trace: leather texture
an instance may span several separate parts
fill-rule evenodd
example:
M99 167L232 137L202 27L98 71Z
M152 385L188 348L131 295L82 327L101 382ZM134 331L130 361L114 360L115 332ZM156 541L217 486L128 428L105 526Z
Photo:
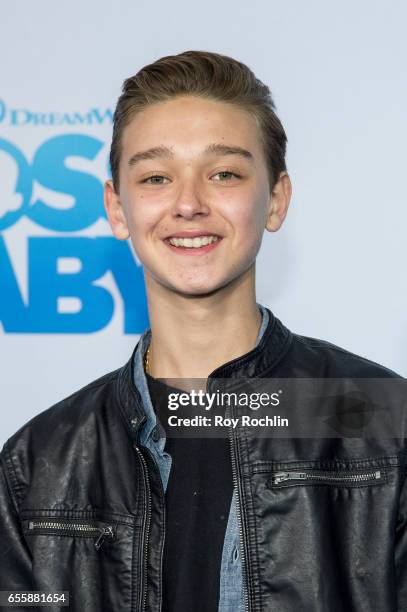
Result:
M70 608L57 606L43 609L82 612L160 612L162 605L162 561L165 532L165 504L160 475L151 453L139 443L139 431L146 419L138 390L132 378L134 353L125 366L93 382L32 419L7 441L1 453L0 488L0 590L70 591ZM389 439L337 438L316 439L256 437L243 427L236 430L231 446L235 461L241 527L246 610L252 612L407 612L407 525L406 438ZM270 321L257 348L215 370L209 378L301 378L396 378L397 373L324 341L293 334L269 311ZM275 485L272 474L294 470L325 474L319 483L294 480ZM381 470L382 479L362 483L336 483L332 476Z

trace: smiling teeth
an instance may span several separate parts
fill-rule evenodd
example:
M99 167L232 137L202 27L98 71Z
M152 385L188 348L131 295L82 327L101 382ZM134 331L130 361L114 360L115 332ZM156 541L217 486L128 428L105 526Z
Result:
M219 238L216 236L202 236L204 237L184 238L170 238L169 241L171 245L178 247L201 248L199 247L205 246L214 242L218 241Z

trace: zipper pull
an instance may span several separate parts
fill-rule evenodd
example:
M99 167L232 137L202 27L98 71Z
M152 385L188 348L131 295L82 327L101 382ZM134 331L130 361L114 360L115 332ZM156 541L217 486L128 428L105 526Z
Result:
M281 473L277 473L272 476L272 484L274 485L284 481L288 479L289 478L289 474L288 473L280 472Z
M305 472L281 472L274 474L272 478L272 484L274 485L278 484L287 480L293 480L291 479L301 480L306 479L306 475L307 476Z
M104 527L100 529L100 534L94 544L95 547L97 551L99 551L102 545L104 540L106 537L111 538L113 538L113 530L111 526L107 527Z

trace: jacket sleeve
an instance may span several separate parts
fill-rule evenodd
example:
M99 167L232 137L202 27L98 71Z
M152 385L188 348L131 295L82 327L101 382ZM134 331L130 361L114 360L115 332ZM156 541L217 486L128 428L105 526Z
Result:
M403 612L407 610L407 474L404 474L404 479L401 491L397 524L395 546L395 563L396 571L398 612Z
M0 456L0 568L0 590L6 591L11 590L33 590L32 583L32 567L29 550L22 533L18 514L17 505L12 492L7 467L4 460L4 449Z

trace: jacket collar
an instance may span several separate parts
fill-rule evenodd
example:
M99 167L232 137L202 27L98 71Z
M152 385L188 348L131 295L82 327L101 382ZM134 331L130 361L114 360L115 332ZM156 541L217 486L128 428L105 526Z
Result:
M151 401L143 365L144 354L148 347L151 339L151 332L149 328L140 338L129 361L119 370L117 380L117 393L120 408L129 431L133 437L137 437L141 430L140 442L145 445L157 421ZM263 315L263 319L259 332L256 345L251 351L222 365L211 373L208 378L241 378L264 377L270 373L287 351L292 340L292 334L268 308L257 304ZM161 444L165 444L164 438Z

